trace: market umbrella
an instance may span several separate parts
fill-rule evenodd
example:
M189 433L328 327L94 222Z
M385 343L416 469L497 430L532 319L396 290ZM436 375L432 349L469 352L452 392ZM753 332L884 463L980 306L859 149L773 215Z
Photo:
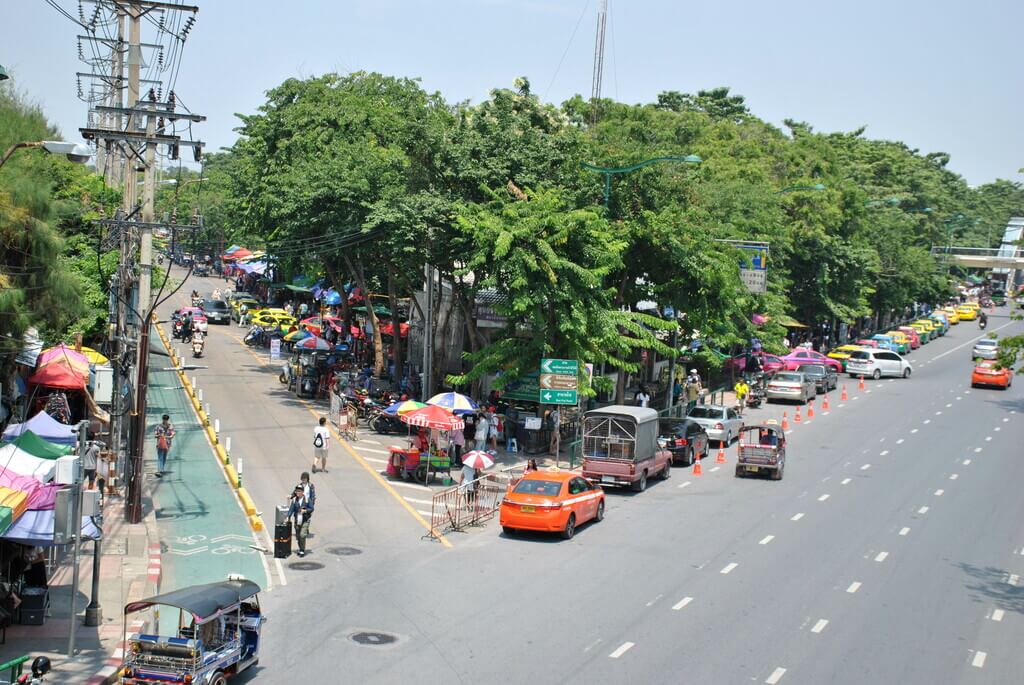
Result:
M22 450L36 457L47 459L56 459L62 456L68 455L74 452L74 448L69 445L59 445L45 440L30 430L26 430L10 442Z
M404 400L406 401L395 402L384 410L384 413L394 416L400 416L416 410L421 409L427 406L426 404L412 400Z
M430 405L400 416L401 421L410 425L444 430L457 430L465 428L463 421L449 410L435 405Z
M84 364L87 368L90 362L85 355L71 347L61 343L60 345L44 350L39 356L37 360L37 367L42 367L52 362L59 360L67 360L72 364Z
M481 450L473 450L461 456L463 465L479 470L485 469L494 465L494 460L492 456L486 452Z
M332 345L324 339L320 337L312 335L298 341L293 348L300 350L319 350L328 351L332 349Z
M328 305L337 305L341 303L342 297L340 293L331 288L323 298L324 303Z
M285 342L292 343L297 342L314 335L304 328L300 328L285 335L283 339Z
M427 404L445 408L456 414L467 414L479 411L479 407L476 402L467 396L454 392L436 394L427 400Z
M28 383L46 387L70 390L78 390L85 389L86 381L82 375L68 368L59 362L53 362L41 368L28 379Z
M80 351L88 360L91 364L98 365L102 365L109 364L109 360L106 356L91 348L83 346Z

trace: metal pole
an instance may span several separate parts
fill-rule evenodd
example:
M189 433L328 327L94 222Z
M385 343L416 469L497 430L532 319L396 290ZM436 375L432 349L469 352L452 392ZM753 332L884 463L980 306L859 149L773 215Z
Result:
M426 282L425 315L423 362L423 376L422 399L425 403L431 395L432 379L433 318L433 283L434 279L433 268L429 263L425 265Z
M669 415L671 416L671 411L674 406L674 387L675 381L674 377L676 364L676 359L678 355L678 321L674 321L675 327L673 328L671 342L673 353L669 360L668 390L664 408L670 411Z
M85 618L85 625L91 627L99 626L102 619L102 610L99 601L99 591L101 556L101 541L102 535L94 540L91 597L89 605L86 607Z
M136 413L134 417L134 428L129 472L129 495L127 504L128 522L134 524L138 523L142 520L141 501L141 494L143 482L143 458L146 435L146 400L148 383L149 345L150 322L147 320L141 329L139 337L139 354L137 364L136 397Z
M70 621L67 657L74 658L75 631L77 627L75 618L77 613L76 602L79 583L80 544L81 528L81 467L84 462L84 457L88 436L88 421L81 421L78 425L78 456L79 460L75 470L75 480L72 486L74 491L73 498L73 506L72 523L74 531L73 567L70 612Z

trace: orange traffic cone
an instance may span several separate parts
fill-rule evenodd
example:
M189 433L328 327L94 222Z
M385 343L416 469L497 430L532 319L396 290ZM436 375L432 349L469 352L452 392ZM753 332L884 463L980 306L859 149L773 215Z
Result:
M825 412L826 411L830 410L830 406L828 396L829 395L825 394L823 400L822 408Z
M794 421L796 423L801 423L802 421L800 410L799 406L798 406L795 414Z
M841 401L848 401L848 397L846 385L844 384L841 395Z
M865 390L864 377L862 374L859 378L859 389L861 390Z
M810 419L814 417L814 411L813 400L812 400L808 402L807 418Z
M723 447L720 447L716 457L716 464L726 464L726 455Z
M783 431L788 431L789 429L788 415L785 411L782 420L781 427Z
M692 473L693 476L701 476L702 474L701 460L699 454L694 463Z

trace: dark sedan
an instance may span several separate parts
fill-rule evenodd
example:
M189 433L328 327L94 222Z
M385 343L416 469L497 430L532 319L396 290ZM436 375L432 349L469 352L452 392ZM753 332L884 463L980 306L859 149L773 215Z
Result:
M230 312L230 308L227 303L221 300L215 300L209 299L204 301L203 305L203 309L209 322L211 323L230 324L231 320Z
M831 390L837 389L837 374L833 368L820 364L802 364L796 370L802 373L808 378L814 381L817 393L824 394Z
M703 427L695 421L683 418L668 418L659 420L658 433L658 440L659 446L672 452L672 464L693 465L696 456L704 460L708 455L709 438Z

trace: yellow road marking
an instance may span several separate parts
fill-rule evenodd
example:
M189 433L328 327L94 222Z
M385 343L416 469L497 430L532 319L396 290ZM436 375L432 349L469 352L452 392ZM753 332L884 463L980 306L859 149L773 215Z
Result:
M454 546L441 532L436 530L417 510L398 493L390 483L381 476L379 472L354 450L348 442L343 439L332 424L328 422L328 427L335 439L342 445L352 458L384 488L411 516L430 533L440 541L443 546L450 549ZM270 362L258 355L236 335L224 330L225 334L242 344L246 350L259 362L265 366ZM295 397L314 417L319 418L321 414L304 398Z

